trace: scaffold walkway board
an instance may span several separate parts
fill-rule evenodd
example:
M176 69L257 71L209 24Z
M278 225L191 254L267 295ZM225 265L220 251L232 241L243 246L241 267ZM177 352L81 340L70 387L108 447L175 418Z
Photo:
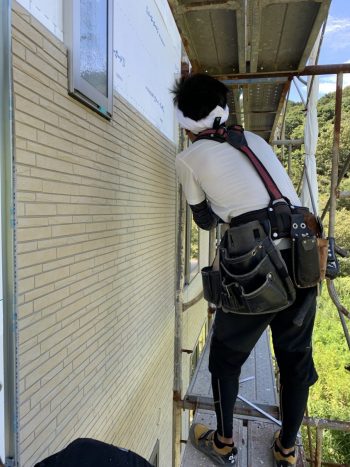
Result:
M233 417L233 437L238 450L236 465L238 467L275 467L275 465L271 448L274 433L278 428L276 424L267 420L248 418L248 419ZM193 447L192 443L188 441L185 448L181 463L181 467L214 467L215 465L209 458ZM198 410L194 419L194 423L202 423L213 429L216 429L216 419L213 411L203 410ZM299 447L299 454L296 467L305 467L303 447Z
M272 422L260 420L245 420L234 418L233 429L233 436L238 449L237 467L274 467L271 443L273 435L276 430L276 425ZM213 467L216 465L203 454L194 448L189 440L186 445L181 467ZM199 410L196 414L194 421L197 423L203 423L214 429L216 428L216 420L213 411Z
M266 414L278 419L278 399L269 341L269 335L267 330L261 337L242 369L240 380L239 395L249 403L244 402L238 399L235 405L233 417L233 436L238 449L237 467L275 467L271 447L274 432L278 429L278 425L270 419L266 418ZM184 407L196 409L194 423L203 423L214 429L216 428L216 420L213 403L211 387L211 380L208 368L210 341L210 335L184 399ZM192 446L191 442L187 441L182 458L181 467L213 467L214 465L207 457ZM297 467L304 467L304 455L301 447ZM260 412L265 411L265 416Z
M270 414L277 418L278 416L278 410L276 386L269 343L269 336L267 330L261 337L247 360L243 366L240 378L239 394ZM200 359L184 399L185 408L194 408L213 409L213 404L211 386L211 379L208 371L208 367L210 340L209 338ZM238 399L235 408L235 413L252 416L250 415L262 416L251 407Z

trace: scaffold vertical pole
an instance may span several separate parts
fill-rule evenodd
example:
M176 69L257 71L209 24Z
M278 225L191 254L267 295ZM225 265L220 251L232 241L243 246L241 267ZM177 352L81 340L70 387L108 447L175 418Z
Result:
M175 310L174 348L174 371L173 394L173 439L172 462L172 466L176 467L180 465L181 449L181 438L182 410L178 403L182 397L182 330L183 322L182 318L183 312L183 296L185 261L185 201L181 186L178 182L177 187L177 225L176 250L177 255L176 272ZM180 149L183 149L184 141L184 136L182 131L180 134Z
M322 463L322 453L323 433L323 428L318 426L316 428L316 444L315 461L314 466L317 467L321 467Z
M313 449L312 444L312 440L311 429L310 425L307 425L307 428L309 453L310 458L313 459L314 457ZM307 409L306 407L306 416L309 417L308 407Z
M337 198L336 194L338 182L339 162L340 140L341 118L342 94L343 77L343 73L341 72L337 74L337 78L336 93L335 112L334 133L333 144L332 165L331 180L330 195L331 195L329 215L329 230L328 232L330 237L334 237L336 208Z
M343 80L343 73L339 72L337 75L336 94L335 111L334 134L333 144L332 167L331 179L330 198L329 221L329 237L334 237L335 231L335 221L337 197L338 178L339 166L340 139L341 121L342 94ZM329 294L337 307L340 319L349 348L350 347L349 338L349 334L346 323L339 307L335 289L332 281L328 280L327 283Z

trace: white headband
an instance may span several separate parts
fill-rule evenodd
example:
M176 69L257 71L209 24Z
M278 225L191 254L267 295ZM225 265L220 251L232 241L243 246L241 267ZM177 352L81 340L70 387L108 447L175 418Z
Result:
M213 128L214 122L216 117L221 117L220 124L225 123L229 116L229 109L227 105L224 110L221 106L216 106L206 117L198 121L193 120L189 117L185 117L182 111L176 106L176 112L178 121L180 126L190 131L195 134L197 134L209 128Z

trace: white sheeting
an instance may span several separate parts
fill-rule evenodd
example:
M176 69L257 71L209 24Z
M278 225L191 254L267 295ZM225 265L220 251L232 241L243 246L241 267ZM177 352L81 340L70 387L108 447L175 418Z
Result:
M316 167L316 158L315 158L318 136L317 104L318 90L318 77L315 76L314 78L307 111L304 134L305 157L304 166L304 173L302 185L301 198L302 205L306 206L317 215L318 203L318 189ZM309 76L308 85L308 90L309 88L311 79Z
M318 188L316 166L316 157L315 159L318 136L317 103L318 98L319 82L318 77L314 75L314 80L309 75L308 79L307 92L309 95L309 90L312 82L312 87L309 99L306 117L304 133L305 158L304 165L304 173L300 198L303 206L307 206L311 211L317 214L318 208ZM320 34L310 55L309 64L315 64L320 37Z

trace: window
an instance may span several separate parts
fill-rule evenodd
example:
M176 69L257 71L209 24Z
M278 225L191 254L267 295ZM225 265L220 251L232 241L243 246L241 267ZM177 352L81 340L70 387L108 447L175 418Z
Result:
M186 219L186 245L185 268L185 283L189 284L192 280L199 272L199 228L195 223L193 219L192 212L189 206L187 206Z
M113 51L113 36L112 32L113 18L113 0L65 0L64 4L65 34L65 41L68 47L69 59L68 65L69 69L69 93L109 119L112 115L113 103L112 69Z
M195 347L191 355L190 360L190 381L191 381L198 364L201 354L205 346L209 331L210 327L210 323L206 321L202 328L200 333ZM189 411L189 428L193 421L195 414L196 409Z
M201 354L204 348L208 334L208 323L206 322L202 328L198 338L197 342L190 359L190 379L191 379L196 369Z

